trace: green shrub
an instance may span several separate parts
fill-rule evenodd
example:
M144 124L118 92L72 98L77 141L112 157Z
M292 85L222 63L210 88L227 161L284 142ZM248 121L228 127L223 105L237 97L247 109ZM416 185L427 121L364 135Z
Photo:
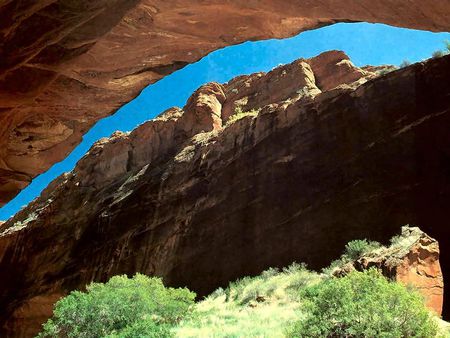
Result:
M450 52L450 41L446 40L445 42L444 40L445 49L443 50L438 50L432 53L432 58L439 58L449 54Z
M137 273L132 279L125 276L114 276L106 284L98 283L93 283L87 286L87 292L74 291L56 303L53 317L44 324L42 332L37 337L103 337L107 336L124 338L129 337L171 337L170 329L190 313L194 302L195 294L186 289L165 288L160 278L151 278Z
M411 64L412 63L408 60L404 60L399 66L400 68L404 68L410 66Z
M382 69L377 72L378 75L380 76L385 75L393 71L394 70L396 69L392 68L390 69Z
M359 259L362 255L374 250L380 247L381 245L377 242L370 241L370 242L365 239L361 240L354 240L349 242L345 247L344 255L350 259L351 260L355 260Z
M171 330L171 326L157 323L151 319L143 319L145 320L140 320L118 332L105 336L105 338L170 338L174 336Z
M196 310L194 315L183 321L174 330L177 338L195 338L202 337L227 338L236 337L255 338L264 337L283 338L286 326L297 319L297 312L302 310L298 290L319 282L322 278L318 273L307 270L306 265L294 263L288 267L281 269L271 268L254 277L246 277L231 283L225 290L220 288L204 299L196 304Z
M445 53L443 51L439 50L435 51L432 54L432 58L439 58L445 55Z
M286 291L290 294L298 294L298 290L302 289L317 282L318 280L318 275L312 272L307 269L307 265L304 263L299 264L294 262L288 267L283 269L283 273L285 274L288 281L288 285L286 287Z
M235 108L235 111L233 115L231 115L226 123L226 127L245 117L250 116L252 116L253 117L258 115L261 110L261 108L249 110L250 111L244 111L243 112L242 107L239 106Z
M361 240L353 240L346 244L345 249L342 255L337 259L331 262L329 266L322 269L322 273L328 276L332 276L335 270L341 268L348 263L350 263L375 250L382 247L382 245L375 241L368 241L365 239Z
M383 337L387 338L408 337L421 337L426 338L435 337L437 333L437 326L431 315L425 307L421 296L415 291L407 288L401 284L389 281L373 268L364 272L352 272L343 278L326 279L315 285L305 289L301 293L301 297L304 301L304 317L293 324L287 333L287 337Z

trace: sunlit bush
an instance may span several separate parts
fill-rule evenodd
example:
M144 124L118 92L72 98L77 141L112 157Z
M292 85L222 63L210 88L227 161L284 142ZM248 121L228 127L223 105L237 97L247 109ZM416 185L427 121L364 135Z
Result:
M304 301L303 318L296 322L287 332L288 337L384 337L388 338L413 337L427 338L437 336L437 326L428 310L424 306L422 298L416 291L409 289L398 283L389 281L373 268L364 272L352 272L346 276L341 278L326 279L315 285L305 289L301 293L301 297Z
M132 279L122 275L113 277L106 283L92 283L87 288L87 292L74 291L56 303L53 317L44 324L42 333L37 337L75 337L79 338L88 337L138 337L145 332L145 337L171 337L170 328L178 323L190 313L194 303L195 294L186 289L165 288L160 278L151 278L137 273Z

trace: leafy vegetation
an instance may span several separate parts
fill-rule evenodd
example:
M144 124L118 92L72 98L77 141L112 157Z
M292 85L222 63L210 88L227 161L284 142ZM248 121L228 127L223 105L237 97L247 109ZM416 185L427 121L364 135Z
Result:
M431 58L436 59L444 56L450 54L450 41L444 41L445 48L442 51L441 49L437 50L432 53ZM412 64L411 63L411 62L407 60L404 60L399 66L399 68L404 68Z
M351 260L355 260L360 258L361 256L378 248L381 247L381 244L377 242L373 241L368 241L365 239L361 240L354 240L349 242L345 247L344 255L348 257Z
M114 276L106 284L98 283L93 283L87 286L87 292L74 291L56 303L53 317L44 324L42 333L37 337L75 337L80 338L87 337L119 337L123 338L130 337L172 337L171 328L191 313L194 303L195 294L186 289L165 288L160 278L151 278L137 273L132 279L125 276Z
M412 63L408 60L404 60L399 66L399 68L404 68L410 66Z
M39 337L163 338L170 337L346 337L384 337L388 338L413 337L436 337L438 331L437 324L442 325L441 331L448 329L424 307L422 297L415 291L400 284L388 280L376 270L361 272L346 270L346 276L339 278L333 277L333 268L341 269L362 256L379 255L397 253L402 256L417 239L413 228L406 228L411 230L410 235L395 236L388 247L365 239L352 241L347 244L341 257L322 273L309 271L304 264L294 264L281 270L272 268L255 277L245 277L229 284L225 289L220 288L201 301L194 304L195 294L186 289L165 288L160 279L137 274L131 279L124 276L115 276L107 284L93 283L87 287L87 292L74 291L56 304L53 318L48 321Z
M286 326L296 320L301 309L301 304L298 294L299 290L307 286L320 282L322 278L318 273L307 270L306 266L295 263L283 270L269 269L258 276L244 278L231 283L226 289L219 289L197 304L195 317L185 320L175 330L177 337L283 337Z
M389 73L390 73L396 69L395 67L391 68L388 68L382 69L378 71L377 72L378 75L380 76L385 75Z
M445 52L440 50L436 50L438 51L434 51L432 54L432 58L439 58L445 55Z
M450 52L450 41L445 40L444 43L445 47L444 50L437 50L432 53L432 58L439 58L449 54Z
M234 114L230 116L226 123L226 127L245 117L250 116L257 116L261 109L254 109L247 111L243 111L241 107L239 106L235 108L235 110Z
M287 336L292 337L393 337L435 337L437 333L437 325L430 314L424 306L421 296L415 291L394 282L390 282L375 269L371 269L364 272L355 271L342 278L326 279L316 285L309 287L302 291L304 318L296 322L288 331Z
M335 270L341 268L346 264L354 261L365 255L369 254L383 247L381 244L375 241L369 241L365 239L361 240L353 240L346 244L343 254L337 259L331 262L329 266L321 270L326 276L332 276Z

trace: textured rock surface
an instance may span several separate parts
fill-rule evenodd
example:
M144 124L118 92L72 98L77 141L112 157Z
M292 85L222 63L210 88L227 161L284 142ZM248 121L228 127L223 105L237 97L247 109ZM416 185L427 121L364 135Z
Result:
M342 0L288 1L269 0L249 1L192 0L188 1L164 0L114 0L80 1L62 0L22 1L7 0L0 3L0 206L8 201L29 183L32 177L46 170L52 164L63 159L80 141L82 135L97 120L113 112L138 94L143 87L221 47L249 40L288 37L302 31L337 22L359 21L378 22L399 26L437 31L449 31L450 2L446 0L412 0L403 4L396 0L372 0L346 1Z
M403 224L420 224L425 231L440 241L444 276L450 272L450 231L446 225L450 191L449 171L450 155L449 56L399 70L378 78L374 74L354 67L342 53L334 51L310 60L300 60L269 72L238 77L223 85L212 83L201 87L188 101L184 109L173 108L129 134L117 133L111 138L98 141L72 172L59 177L33 203L0 227L0 297L2 336L28 336L37 329L49 304L60 295L93 281L103 281L115 274L140 272L163 276L170 285L187 285L202 295L241 276L256 274L271 266L285 266L294 261L303 261L313 268L327 266L349 240L359 238L387 241ZM353 81L324 92L321 86L335 82L331 74ZM329 64L316 64L320 58Z
M427 306L437 314L441 315L443 306L444 286L442 273L439 260L439 243L416 227L408 227L406 226L402 228L401 235L396 237L392 244L388 247L382 247L367 254L355 261L335 270L333 274L339 276L344 275L353 269L362 270L372 267L376 267L382 271L388 277L408 285L414 286L424 297Z
M394 272L397 280L406 284L411 284L418 288L425 298L427 306L432 309L441 316L443 304L443 279L439 259L439 245L435 240L424 234L420 234L415 242L411 246L407 254L402 257L402 252L391 255L391 260L387 259L386 266ZM362 263L368 266L374 262L369 261ZM395 262L396 257L400 262Z

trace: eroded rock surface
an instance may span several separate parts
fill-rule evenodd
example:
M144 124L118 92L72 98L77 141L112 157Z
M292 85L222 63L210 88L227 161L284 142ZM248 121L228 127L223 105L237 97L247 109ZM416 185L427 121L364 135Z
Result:
M181 0L117 0L77 1L65 0L21 1L8 0L0 2L0 206L7 202L29 183L33 177L49 168L52 164L63 159L81 140L82 135L99 119L112 113L135 96L147 85L219 48L249 40L289 37L302 31L338 22L360 21L377 22L398 26L436 31L449 31L450 2L446 0L414 0L403 3L396 0L369 0L351 1L337 0L295 1L261 0L257 1ZM341 68L347 67L345 61Z
M240 277L259 273L268 267L287 266L293 261L305 262L312 268L322 268L340 254L340 249L353 238L388 240L403 224L417 224L440 242L444 278L450 271L450 230L446 225L450 191L448 173L450 153L449 56L401 69L380 77L366 69L355 68L342 52L333 51L309 60L299 60L269 72L238 77L225 84L209 83L194 93L183 109L173 108L129 133L117 133L96 143L73 171L58 178L35 201L0 227L0 297L2 336L26 337L37 330L53 299L92 281L105 281L112 275L137 272L162 276L169 285L186 285L203 295Z
M401 235L394 237L390 247L384 247L371 251L355 261L347 264L333 271L333 275L340 276L345 275L353 269L362 270L375 267L382 271L384 275L403 284L415 287L424 297L426 306L438 315L442 313L444 290L444 285L442 273L439 260L439 243L416 227L410 227L406 226L402 228Z

